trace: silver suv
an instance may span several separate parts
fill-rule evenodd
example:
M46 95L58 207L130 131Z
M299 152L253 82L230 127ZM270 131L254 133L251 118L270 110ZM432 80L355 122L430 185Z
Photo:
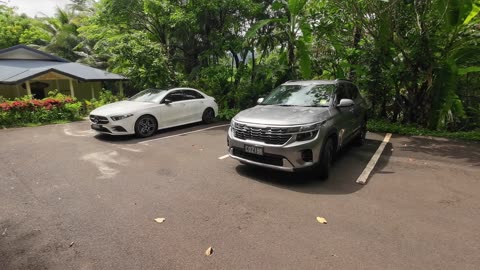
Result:
M242 163L260 166L285 171L294 171L307 168L317 168L320 178L327 178L335 153L353 139L363 145L366 133L366 105L357 88L352 82L345 80L335 80L333 81L290 81L281 85L275 89L265 98L259 98L257 106L240 112L232 119L227 141L229 148L229 155Z

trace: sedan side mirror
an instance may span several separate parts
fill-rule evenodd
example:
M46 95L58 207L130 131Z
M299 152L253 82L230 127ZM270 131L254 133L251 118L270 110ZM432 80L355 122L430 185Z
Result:
M355 104L353 100L349 99L341 99L339 105L338 103L337 107L350 107L354 105Z
M260 98L257 100L257 104L261 104L264 100L264 98Z
M167 105L173 102L171 100L166 98L167 99L164 99L163 103Z

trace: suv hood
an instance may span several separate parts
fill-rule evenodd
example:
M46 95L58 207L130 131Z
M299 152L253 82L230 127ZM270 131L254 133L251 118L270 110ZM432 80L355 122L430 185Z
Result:
M150 108L158 105L159 104L144 102L125 101L121 101L102 106L92 111L91 114L104 116L119 115L125 114L134 113L141 110Z
M249 109L242 111L235 116L233 120L246 123L265 125L275 125L284 126L310 124L330 119L330 113L329 108L325 107L286 107L271 105L260 105Z

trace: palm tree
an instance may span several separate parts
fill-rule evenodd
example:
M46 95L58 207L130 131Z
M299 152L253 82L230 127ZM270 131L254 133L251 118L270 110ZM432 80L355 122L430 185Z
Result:
M82 39L78 35L78 28L80 25L81 15L72 9L61 9L58 6L54 17L44 19L43 27L52 37L50 43L43 47L43 49L54 54L72 61L77 61L81 56L77 51L77 46L81 43Z
M251 38L256 35L260 29L269 24L273 25L275 30L272 34L275 39L281 44L286 41L287 64L290 75L289 77L294 78L298 77L296 65L298 61L302 78L310 78L311 74L311 63L309 55L309 48L312 40L311 31L312 33L311 26L306 15L306 7L309 0L288 0L290 1L275 2L276 4L272 5L272 9L277 11L283 9L286 11L283 18L275 18L262 20L252 26L248 31L245 38Z

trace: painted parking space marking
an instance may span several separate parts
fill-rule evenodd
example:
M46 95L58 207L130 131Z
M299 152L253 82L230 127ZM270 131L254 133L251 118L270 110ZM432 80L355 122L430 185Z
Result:
M222 156L217 159L221 160L225 159L229 157L228 153L227 155Z
M119 147L120 149L131 152L134 152L139 153L144 151L142 150L133 148L127 147Z
M231 124L222 124L224 125L219 125L202 129L192 131L179 134L172 135L164 137L148 140L137 143L139 144L143 144L147 145L150 142L158 141L167 139L175 137L183 136L208 130L221 127L229 126Z
M379 147L375 153L372 157L364 170L357 180L356 183L364 185L366 184L369 176L379 159L386 145L389 141L392 135L391 133L387 133Z
M75 131L71 131L70 128L64 128L63 132L64 130L65 135L77 137L82 137L93 136L95 133L95 131L91 130Z

